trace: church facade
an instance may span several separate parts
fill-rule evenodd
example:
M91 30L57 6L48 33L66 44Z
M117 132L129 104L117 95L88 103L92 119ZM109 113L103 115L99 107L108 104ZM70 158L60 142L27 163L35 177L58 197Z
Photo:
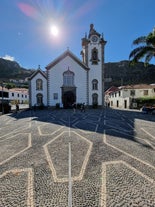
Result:
M82 49L81 53L82 57L82 61L77 57L68 49L62 54L46 66L46 72L42 71L39 67L29 79L29 91L30 107L37 105L42 105L50 107L56 106L56 104L59 104L65 108L71 107L73 103L85 103L85 105L90 106L96 105L100 106L104 106L104 50L106 42L103 37L103 35L99 34L94 28L93 24L90 25L89 35L82 38Z

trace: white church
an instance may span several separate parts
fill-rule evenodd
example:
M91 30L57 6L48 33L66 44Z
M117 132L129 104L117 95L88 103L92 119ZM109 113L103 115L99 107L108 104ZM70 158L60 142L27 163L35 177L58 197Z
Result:
M82 49L81 53L82 57L82 61L68 49L62 54L46 66L46 71L41 71L40 67L33 73L29 79L29 93L30 107L37 105L42 105L50 107L54 107L59 104L65 108L71 107L73 103L84 103L88 106L98 105L100 107L104 106L104 50L106 42L101 34L95 31L93 23L91 24L88 36L86 34L82 41Z

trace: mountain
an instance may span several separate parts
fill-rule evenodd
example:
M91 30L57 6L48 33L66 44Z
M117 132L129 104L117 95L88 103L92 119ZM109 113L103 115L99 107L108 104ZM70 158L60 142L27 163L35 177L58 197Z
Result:
M0 58L0 82L3 81L9 81L9 79L14 79L16 80L23 79L23 80L28 77L32 74L34 70L32 69L26 69L21 67L17 62L3 59L4 58Z
M105 63L105 89L106 89L112 86L117 86L131 84L139 84L143 83L150 84L155 83L155 65L151 64L150 64L146 67L145 67L143 62L138 63L134 66L129 66L129 61L125 60L123 61L117 62L113 62ZM21 79L23 80L28 77L30 77L33 72L35 71L34 69L30 69L22 68L17 62L13 61L11 61L0 58L0 82L3 81L9 81L9 79L13 79L17 80Z
M155 65L151 64L150 64L146 67L145 67L143 62L140 62L133 66L131 66L129 65L129 61L125 60L124 61L109 63L105 63L105 89L109 88L111 86L115 86L137 84L143 84L141 83L150 84L155 83Z

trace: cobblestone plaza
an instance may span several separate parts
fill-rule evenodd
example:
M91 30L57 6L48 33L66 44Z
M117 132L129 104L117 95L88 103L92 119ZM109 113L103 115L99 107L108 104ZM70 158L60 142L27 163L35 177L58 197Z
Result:
M70 198L74 207L155 207L155 116L134 111L107 109L102 110L96 109L84 112L68 110L58 110L22 111L16 114L9 114L0 116L0 207L67 207ZM69 159L71 163L71 189L69 188ZM69 144L71 148L71 154L69 157ZM68 195L71 190L71 198Z

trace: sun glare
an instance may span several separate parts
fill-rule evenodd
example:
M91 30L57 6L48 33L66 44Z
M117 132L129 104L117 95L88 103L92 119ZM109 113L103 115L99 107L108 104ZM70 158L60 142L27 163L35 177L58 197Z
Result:
M53 25L51 28L51 34L54 36L58 36L59 32L59 30L57 26Z

